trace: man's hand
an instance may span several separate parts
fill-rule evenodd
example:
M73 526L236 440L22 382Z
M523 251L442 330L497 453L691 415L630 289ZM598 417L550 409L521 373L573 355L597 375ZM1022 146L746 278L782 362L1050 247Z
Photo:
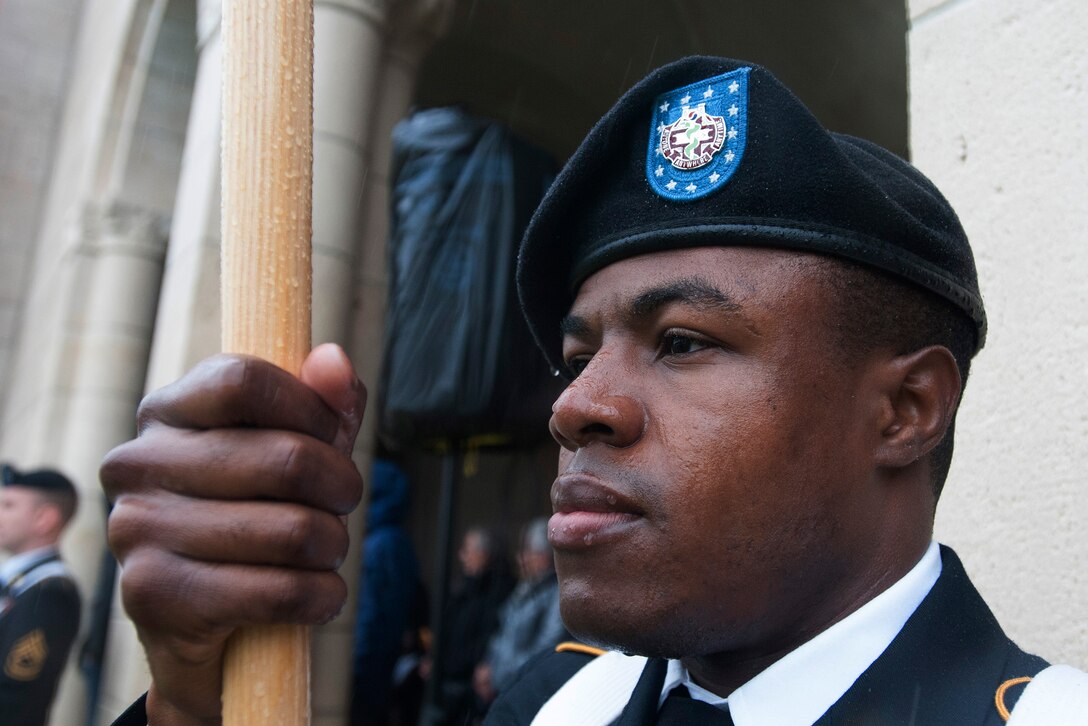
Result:
M336 571L350 546L344 518L360 501L363 483L349 455L364 411L366 393L341 348L328 344L314 349L303 364L301 379L254 357L221 355L205 360L179 381L149 395L140 406L137 438L109 452L101 468L101 482L114 505L108 528L110 545L122 565L121 586L125 607L135 623L149 659L153 681L148 698L148 718L157 725L219 722L223 648L226 640L238 626L279 623L318 624L334 618L345 603L347 588Z

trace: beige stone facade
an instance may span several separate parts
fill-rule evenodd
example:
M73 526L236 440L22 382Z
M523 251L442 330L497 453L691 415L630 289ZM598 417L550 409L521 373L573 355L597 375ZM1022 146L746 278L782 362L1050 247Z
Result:
M1011 0L912 1L912 30L910 36L911 146L914 162L933 178L957 209L974 246L990 322L989 342L976 360L959 419L956 456L937 520L937 536L955 547L1001 622L1023 647L1051 658L1088 667L1088 579L1082 574L1088 566L1088 500L1084 486L1088 457L1088 391L1083 382L1088 369L1088 132L1088 52L1075 40L1088 25L1088 5L1072 0L1026 4Z
M1088 26L1088 8L1079 0L938 0L751 3L555 0L315 0L314 340L346 344L365 379L376 383L382 348L392 126L415 104L455 103L504 122L562 159L612 101L651 66L696 51L751 58L776 70L830 127L873 139L911 157L950 196L974 242L991 323L989 343L976 362L958 428L957 455L938 517L938 537L957 548L1002 622L1026 649L1088 667L1088 628L1085 624L1088 501L1078 485L1088 464L1088 394L1080 383L1088 355L1088 200L1088 56L1077 30ZM215 0L4 0L0 5L0 460L57 466L78 480L85 502L63 545L86 595L92 593L105 532L96 471L103 453L133 433L133 413L142 392L172 380L218 347L219 147L219 3ZM524 516L544 505L550 451L494 457L491 474L466 491L458 515ZM350 621L342 617L315 635L315 725L341 724L348 691ZM132 627L115 604L99 722L105 723L146 686L148 676ZM53 723L81 724L86 691L74 668L65 679ZM425 552L432 552L435 482L423 477L412 532ZM374 422L369 417L356 454L361 467L370 459ZM526 488L506 496L501 479L514 473ZM343 572L354 583L358 551Z

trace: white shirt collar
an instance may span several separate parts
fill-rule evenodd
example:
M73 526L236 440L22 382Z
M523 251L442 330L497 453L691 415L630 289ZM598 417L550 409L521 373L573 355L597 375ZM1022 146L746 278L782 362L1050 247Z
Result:
M31 550L12 556L0 564L0 582L5 584L30 566L31 564L57 554L57 548L52 545Z
M670 661L662 694L662 700L672 688L682 683L688 687L692 697L720 707L726 704L736 726L810 726L841 698L857 679L887 648L935 584L942 570L939 546L932 541L921 560L903 577L882 593L845 618L779 660L731 693L727 700L694 684L680 661Z

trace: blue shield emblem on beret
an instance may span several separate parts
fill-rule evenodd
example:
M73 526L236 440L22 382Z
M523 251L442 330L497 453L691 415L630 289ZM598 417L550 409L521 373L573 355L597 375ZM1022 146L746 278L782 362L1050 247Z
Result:
M748 76L750 69L745 67L662 94L655 101L647 154L646 173L650 185L657 194L669 200L682 201L699 199L721 188L731 177L739 165L744 152L747 124Z

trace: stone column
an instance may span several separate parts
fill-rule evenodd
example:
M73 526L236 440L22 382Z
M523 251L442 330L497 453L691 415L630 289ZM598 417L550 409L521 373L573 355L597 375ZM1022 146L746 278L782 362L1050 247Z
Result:
M220 0L204 0L199 3L197 37L199 58L176 200L146 387L149 391L177 379L197 361L218 352L220 343L219 262L220 230L220 139L221 81Z
M313 262L314 268L313 343L333 341L346 346L353 298L353 271L357 255L360 208L364 182L368 172L369 130L374 111L387 17L384 5L362 0L316 0L315 5L315 33ZM351 669L352 617L353 608L349 603L342 616L313 632L312 697L313 726L342 726L347 709ZM341 571L349 583L358 567L356 558L350 554Z
M57 467L73 476L81 496L79 513L64 535L62 553L86 595L93 593L105 541L105 501L98 483L97 470L105 452L133 435L132 414L141 396L158 294L166 235L163 221L157 214L113 204L105 209L90 208L84 213L81 254L87 261L88 283L82 305L73 311L69 324L74 331L69 342L70 390L63 404L63 426L57 433ZM85 687L71 667L61 687L52 715L52 724L82 724L86 707ZM89 597L84 602L84 614L90 614L91 604Z

